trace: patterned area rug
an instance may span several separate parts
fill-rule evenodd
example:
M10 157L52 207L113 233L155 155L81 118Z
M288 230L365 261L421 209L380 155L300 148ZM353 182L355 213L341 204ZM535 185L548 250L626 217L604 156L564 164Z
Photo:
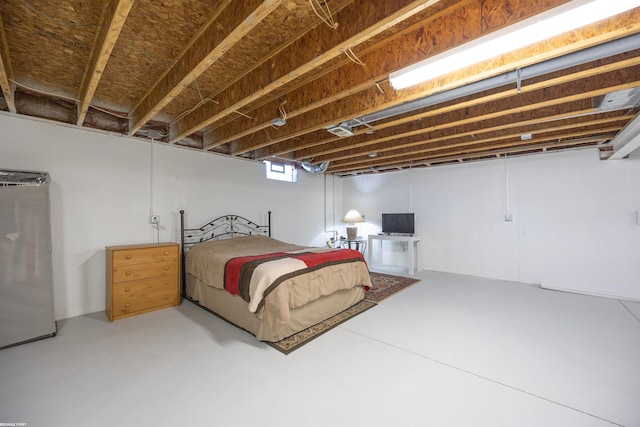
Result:
M372 289L366 292L365 297L366 300L378 303L399 291L419 281L418 279L371 272L370 275L373 285Z
M322 322L281 340L277 342L265 342L269 345L285 354L288 354L297 349L349 319L377 305L369 301L363 300L342 312Z
M418 280L409 278L378 273L371 272L370 275L373 286L365 295L365 299L356 304L344 311L322 322L293 335L277 342L268 342L266 343L283 353L288 354L321 335L353 317L375 306L379 302L399 291L419 281Z

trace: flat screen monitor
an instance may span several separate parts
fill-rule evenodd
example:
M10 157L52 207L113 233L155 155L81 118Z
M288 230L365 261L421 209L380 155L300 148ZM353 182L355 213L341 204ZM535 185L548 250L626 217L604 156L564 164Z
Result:
M382 213L382 233L391 234L415 234L414 217L414 213Z

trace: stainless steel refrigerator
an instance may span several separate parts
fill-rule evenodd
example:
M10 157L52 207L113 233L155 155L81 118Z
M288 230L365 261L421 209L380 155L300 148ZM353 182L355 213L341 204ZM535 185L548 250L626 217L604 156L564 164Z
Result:
M0 169L0 349L56 335L56 325L54 313L52 257L49 186L50 176L45 172L38 172L7 170Z

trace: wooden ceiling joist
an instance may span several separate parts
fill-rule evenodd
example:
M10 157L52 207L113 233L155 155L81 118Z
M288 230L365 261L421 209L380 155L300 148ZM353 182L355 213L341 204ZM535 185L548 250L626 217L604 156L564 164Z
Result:
M386 160L421 153L423 149L428 151L447 148L455 148L504 140L513 140L520 139L522 135L527 133L531 135L533 140L538 140L540 135L547 135L560 132L564 135L568 135L576 128L584 129L597 127L596 131L602 129L620 129L629 119L623 115L616 115L608 117L598 118L591 115L581 117L582 120L568 123L559 124L551 127L544 127L548 123L555 123L560 118L545 117L539 116L535 118L521 121L513 121L511 116L507 116L505 120L495 121L491 128L479 127L464 132L456 131L446 133L442 132L424 135L422 141L418 140L412 143L401 143L394 147L379 147L373 146L366 150L355 150L330 157L333 163L339 162L343 165L360 162L359 158L369 157L369 153L375 152L378 160ZM325 158L319 157L318 162L329 161ZM586 110L577 114L589 114Z
M362 156L379 148L392 147L398 150L400 143L410 147L425 141L424 134L432 131L463 126L467 124L478 124L490 120L505 117L504 126L508 126L509 119L508 115L538 110L545 111L557 111L561 108L567 108L571 106L572 98L575 106L573 110L582 114L595 113L593 107L589 108L594 97L606 94L610 90L622 90L629 87L629 84L640 84L640 80L629 83L624 83L618 86L613 86L609 88L599 89L581 94L559 98L554 100L538 100L538 102L526 103L518 107L508 108L504 111L481 114L472 114L468 118L465 111L450 113L450 121L445 125L426 126L420 130L416 130L395 136L386 138L384 145L379 147L380 141L366 141L355 143L343 148L343 151L348 151L348 157ZM333 155L315 157L313 162L322 162L335 160L340 155ZM543 115L538 115L536 119L532 119L527 122L536 122L550 121ZM565 113L565 118L576 113Z
M575 71L569 70L551 78L541 78L540 81L526 82L518 93L516 87L504 86L489 93L476 96L470 96L430 108L424 111L420 110L397 117L375 124L375 132L373 136L367 135L368 128L357 130L355 136L350 138L350 143L356 145L361 141L367 141L371 143L379 143L389 140L397 139L401 135L406 137L411 135L405 133L410 129L398 130L400 125L414 123L421 127L428 120L433 120L438 117L448 117L443 115L452 111L461 110L491 103L502 109L503 103L496 104L497 101L504 100L511 97L519 97L535 91L549 91L553 87L587 78L593 78L603 73L636 65L640 65L640 56L631 53L628 58L624 56L619 60L612 60L602 65L588 64ZM296 157L300 159L323 156L344 149L344 140L332 136L326 131L317 133L311 133L300 138L293 144L289 141L278 144L274 143L257 152L255 158L262 159L274 156L280 156L292 151L296 151ZM448 118L449 123L454 119Z
M474 7L457 3L441 12L420 20L420 25L414 25L412 31L406 30L395 35L393 43L386 42L368 47L362 51L358 50L358 56L364 66L348 60L342 65L289 92L286 98L288 108L287 115L289 119L322 107L332 102L355 94L373 86L386 79L389 72L408 66L422 58L430 43L419 35L424 32L424 27L452 28L454 19L450 18L458 8L463 10L468 22L474 17L479 15L479 4L474 1ZM269 128L281 102L277 99L252 110L250 119L242 117L218 127L206 133L204 143L206 149L211 149L251 134ZM403 52L403 55L390 55L389 52ZM460 33L458 42L463 41ZM366 64L376 64L375 68ZM447 22L441 24L442 19Z
M428 19L378 48L364 53L360 59L366 64L376 64L376 67L359 67L354 64L350 64L323 77L323 81L332 83L324 86L313 81L308 88L302 88L290 94L288 100L290 105L308 105L304 100L313 99L319 108L353 94L358 90L373 87L381 81L387 79L388 74L413 64L427 57L439 54L472 38L486 35L498 28L482 22L483 2L477 1L469 1L455 6L447 13ZM234 154L242 154L290 138L300 136L300 130L314 131L337 124L345 120L426 96L431 92L446 90L450 88L442 85L442 81L434 81L429 89L425 87L420 92L410 89L396 92L389 87L385 87L384 93L361 94L351 105L345 105L341 115L331 106L332 113L326 114L326 110L319 110L310 112L300 119L299 129L291 129L297 124L294 120L280 131L277 139L269 139L263 132L248 136L234 143ZM513 5L524 16L516 16L507 10L499 10L493 13L499 16L493 25L508 25L522 18L535 15L553 6L550 2L520 0ZM234 139L233 130L225 132L216 129L210 139L229 141ZM264 119L269 113L262 114L257 110L251 115ZM294 111L288 113L288 117L294 119L299 113ZM236 134L242 124L236 121ZM465 31L459 31L463 24ZM395 56L393 52L403 52Z
M595 134L583 131L578 131L564 134L562 138L552 136L546 137L541 137L536 140L522 141L518 139L504 142L486 143L469 143L456 147L439 147L416 150L401 157L399 163L398 158L388 157L362 160L358 162L335 162L329 168L333 173L358 170L363 167L374 168L381 168L392 167L401 163L413 162L418 163L440 161L444 158L454 158L458 160L465 160L472 157L494 155L498 153L502 154L509 151L525 151L536 146L550 146L560 142L567 146L582 146L586 144L601 143L611 139L619 129L619 127L610 127Z
M400 159L404 161L411 158L422 158L426 155L431 156L441 156L443 150L448 154L462 154L470 152L487 151L504 148L508 148L557 140L582 138L594 134L594 129L582 129L568 132L562 131L536 133L534 139L523 142L518 134L513 134L490 138L483 138L445 145L437 145L429 144L427 140L424 147L414 146L401 153L384 156L379 155L371 163L380 166L384 166L395 163ZM333 168L342 169L349 167L359 168L363 163L363 159L352 159L332 163ZM610 138L625 125L619 124L596 129L596 133L600 135L606 135L600 139Z
M77 125L82 125L97 87L108 62L109 58L127 18L133 4L134 0L108 0L103 11L100 28L96 38L90 59L90 63L87 70L84 75L79 97Z
M534 147L551 147L557 144L562 144L566 146L581 146L588 144L600 143L607 140L611 139L619 128L613 128L608 132L602 132L598 135L585 136L585 132L577 132L573 134L567 134L568 139L550 138L541 138L533 143L531 142L524 143L516 141L473 147L467 147L460 149L449 149L444 152L435 152L436 150L417 152L412 156L407 155L402 158L403 162L411 161L415 162L434 161L445 158L454 158L457 160L464 160L472 157L493 155L515 150L520 151L525 151ZM348 170L359 169L368 165L366 162L358 162L349 164L339 164L333 165L332 172L343 172ZM370 162L368 167L377 168L382 168L397 165L398 163L397 159L388 159L387 161L377 162Z
M552 112L556 114L564 109L570 110L563 113L564 117L576 116L596 112L592 104L592 99L610 92L621 90L640 85L640 69L638 65L625 70L619 70L591 79L592 89L588 86L565 85L563 91L549 92L541 92L514 98L510 106L504 101L500 102L505 108L499 111L492 109L485 110L485 106L476 107L476 110L466 109L451 112L441 116L442 121L432 126L425 126L394 135L392 131L384 138L377 137L373 140L366 140L362 138L358 141L352 141L347 145L343 144L340 150L333 150L333 154L315 157L313 162L321 162L341 160L362 156L366 156L369 152L381 150L397 153L401 156L407 154L401 150L405 147L416 147L427 142L425 136L430 132L451 128L464 129L464 126L491 123L490 120L501 120L494 125L509 127L509 123L520 126L530 123L548 123L552 127L551 117L544 117ZM511 115L528 112L541 111L537 115L525 121L517 119ZM605 77L612 86L606 87L596 87L600 77ZM555 116L556 120L563 117Z
M620 150L611 135L621 135L640 110L640 7L543 41L398 91L391 86L388 75L425 59L432 58L560 6L568 6L569 0L176 0L47 0L0 1L0 106L2 110L140 137L191 149L258 161L273 158L313 164L330 163L325 173L339 175L397 170L428 164L448 164L571 147L591 147L622 158L628 150L640 150L637 139ZM342 139L326 128L342 124L354 134ZM36 107L47 103L46 111Z
M379 105L379 99L388 95L381 93L378 97L368 96L353 97L353 103L349 104L348 98L338 100L331 104L330 111L323 109L305 114L288 121L286 126L279 130L277 138L259 132L242 138L234 143L233 154L242 154L290 139L290 144L297 146L300 141L291 142L292 138L298 138L305 133L321 130L332 124L338 124L356 117L356 111L362 115L388 108L432 94L437 90L451 89L462 83L469 83L512 70L514 63L524 66L539 62L542 57L557 57L593 45L600 43L605 34L615 38L621 37L640 31L639 13L630 12L598 23L598 33L590 26L573 32L569 35L561 35L545 42L543 46L535 46L524 48L495 60L490 60L453 73L447 76L417 86L417 89L398 91L393 101L385 105ZM333 117L333 123L326 119Z
M611 135L601 135L590 137L572 140L552 141L516 146L512 146L508 148L496 148L471 151L463 151L424 157L418 157L414 159L407 159L403 163L393 162L382 165L371 165L359 164L357 168L348 167L334 168L331 172L341 176L385 172L385 171L424 166L434 166L485 158L493 158L511 154L519 155L537 152L544 152L550 150L562 148L575 148L602 144L611 138Z
M423 1L397 0L375 4L366 0L355 0L336 15L336 21L345 23L335 29L322 25L317 26L268 63L256 69L242 81L238 82L216 97L219 104L205 104L172 125L170 141L174 142L221 119L238 111L259 98L263 97L341 55L346 51L368 40L439 1L435 0ZM273 119L279 114L276 109L273 113ZM213 142L206 149L216 148ZM297 55L290 55L291 50Z
M11 83L12 76L10 59L7 42L2 16L0 14L0 87L10 112L15 113L17 112L15 104L14 90L12 82Z
M245 0L228 4L215 19L211 19L203 29L183 52L174 65L153 85L153 89L141 100L131 113L129 135L134 134L203 73L208 68L236 44L249 32L257 26L277 7L281 4L281 0Z
M387 85L383 94L366 89L375 88L378 83L387 79L388 74L413 64L431 54L436 54L446 50L449 45L463 43L467 37L481 35L481 1L473 1L451 7L447 13L428 18L408 31L397 35L392 41L362 53L359 57L365 66L349 63L290 93L287 97L288 105L305 107L287 113L288 119L292 119L291 123L279 130L278 135L269 137L263 131L251 135L242 131L248 127L258 131L267 127L274 114L274 107L271 103L251 112L251 116L256 118L248 125L246 120L240 119L205 135L205 148L210 149L220 144L235 140L232 151L234 155L240 155L281 141L289 137L293 138L303 133L293 129L297 117L301 116L299 129L310 132L341 122L339 115L334 109L328 116L322 108L337 101L367 90L345 115L351 118L361 101L366 100L368 110L362 113L372 112L385 106L383 97L393 96L387 103L402 103ZM469 29L463 33L455 28L462 15ZM433 37L436 34L442 35L447 44L434 44ZM313 99L313 109L310 105L309 99ZM375 64L374 68L365 64ZM393 54L402 51L401 55ZM243 136L238 140L238 134Z

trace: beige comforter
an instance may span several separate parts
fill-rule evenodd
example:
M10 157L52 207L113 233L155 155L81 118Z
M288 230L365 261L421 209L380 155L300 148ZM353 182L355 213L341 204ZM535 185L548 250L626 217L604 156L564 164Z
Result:
M342 289L348 289L358 286L372 287L366 263L361 261L332 265L294 276L285 280L265 298L264 307L255 312L259 317L264 309L274 310L278 320L282 323L288 322L290 318L290 309L302 306L309 302ZM210 286L220 289L224 289L224 271L227 261L235 257L268 254L278 252L297 252L302 250L325 251L329 249L317 248L308 248L283 242L264 236L253 236L205 242L198 244L191 248L187 254L185 266L186 273L191 275ZM258 301L251 301L249 306L254 308L258 307Z

